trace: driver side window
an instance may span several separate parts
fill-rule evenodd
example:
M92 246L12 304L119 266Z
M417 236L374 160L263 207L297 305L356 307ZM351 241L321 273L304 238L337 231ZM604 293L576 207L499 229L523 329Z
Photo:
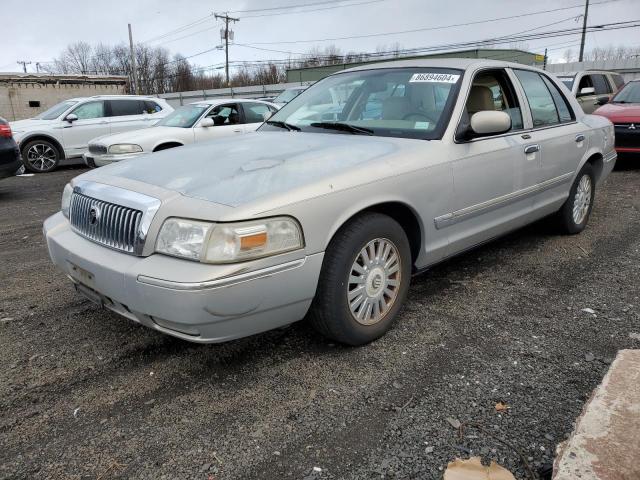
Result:
M215 126L226 125L232 125L240 123L240 116L237 107L234 103L233 105L220 105L213 108L206 117L213 118Z
M489 71L484 71L476 75L473 81L467 101L465 110L466 116L466 122L470 122L471 116L480 111L501 111L507 113L511 118L512 123L510 131L516 131L524 128L521 109L515 91L506 71L502 70L493 70Z

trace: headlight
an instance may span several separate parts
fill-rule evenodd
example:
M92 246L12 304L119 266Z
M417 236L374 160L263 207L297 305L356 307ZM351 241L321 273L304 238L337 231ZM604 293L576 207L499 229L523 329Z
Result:
M208 263L231 263L249 260L282 253L304 247L304 243L300 225L293 219L286 216L267 219L236 223L216 224L176 218L166 219L160 231L156 244L156 252Z
M61 210L63 214L66 218L69 218L69 213L70 205L73 189L69 183L67 183L64 188L61 201Z
M138 145L134 144L113 144L108 149L109 153L114 154L121 154L138 153L143 151L142 147Z

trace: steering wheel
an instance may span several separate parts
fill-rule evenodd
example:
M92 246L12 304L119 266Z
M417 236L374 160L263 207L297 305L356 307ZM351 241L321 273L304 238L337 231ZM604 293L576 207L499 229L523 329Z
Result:
M404 120L411 120L410 116L411 117L418 117L418 121L420 119L426 119L427 121L435 123L435 120L432 118L423 113L419 112L412 112L407 114L401 119Z

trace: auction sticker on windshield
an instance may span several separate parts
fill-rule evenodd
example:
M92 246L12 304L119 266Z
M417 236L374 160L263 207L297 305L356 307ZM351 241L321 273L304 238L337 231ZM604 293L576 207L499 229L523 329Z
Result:
M441 83L449 83L453 84L457 82L461 75L453 74L431 73L415 73L408 82L418 82Z

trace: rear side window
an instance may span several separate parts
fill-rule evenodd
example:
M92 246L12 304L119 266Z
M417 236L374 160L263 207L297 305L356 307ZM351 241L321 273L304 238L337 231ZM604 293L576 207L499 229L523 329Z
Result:
M553 97L547 86L541 76L537 73L532 71L518 70L513 70L520 81L525 92L530 108L534 127L538 127L552 125L560 123L560 116Z
M590 75L596 94L599 95L612 93L612 90L605 76L601 74L594 74Z
M152 101L145 101L143 102L144 106L144 112L150 114L156 113L162 111L162 107L157 103Z
M542 75L541 76L546 86L549 90L553 98L556 108L558 112L560 122L567 122L571 121L575 118L571 108L568 103L566 99L554 83L549 80L546 76Z
M111 116L114 117L119 116L140 115L143 113L145 105L143 101L137 100L110 100L111 112Z
M266 104L254 103L243 103L242 105L244 110L245 118L245 123L260 123L264 122L264 113L271 115L271 111Z
M611 76L614 82L616 89L617 90L618 90L624 86L624 80L621 75L615 74L611 75Z

